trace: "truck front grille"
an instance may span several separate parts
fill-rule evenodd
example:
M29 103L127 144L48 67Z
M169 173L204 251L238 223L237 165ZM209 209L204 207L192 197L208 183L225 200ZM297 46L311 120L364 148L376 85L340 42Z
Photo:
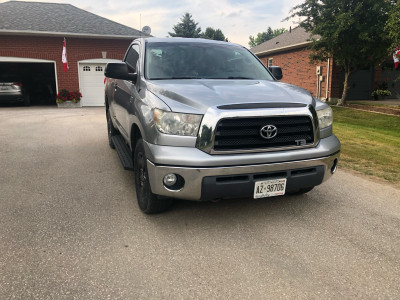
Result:
M214 151L235 151L285 147L306 146L314 143L314 138L313 125L309 116L280 116L278 117L246 118L237 118L221 119L218 123L216 127L214 142ZM268 138L264 137L260 134L262 128L266 129L269 124L277 129L276 137Z

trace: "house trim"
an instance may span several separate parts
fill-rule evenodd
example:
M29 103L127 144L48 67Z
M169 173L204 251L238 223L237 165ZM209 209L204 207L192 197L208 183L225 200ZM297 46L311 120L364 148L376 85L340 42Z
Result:
M269 50L262 51L254 53L257 56L263 56L274 53L284 51L296 49L305 47L311 44L313 42L309 41L306 41L308 42L303 42L301 43L288 46L286 46Z
M139 36L115 35L104 35L100 34L82 33L59 32L37 31L33 31L7 30L0 30L0 35L13 35L22 36L26 35L33 36L56 37L74 37L81 38L104 39L133 39L141 37Z

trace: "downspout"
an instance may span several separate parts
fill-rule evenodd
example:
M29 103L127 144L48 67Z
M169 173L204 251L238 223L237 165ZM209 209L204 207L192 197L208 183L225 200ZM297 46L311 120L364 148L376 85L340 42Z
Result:
M326 84L326 97L325 101L328 101L329 84L330 66L330 57L328 57L327 68Z

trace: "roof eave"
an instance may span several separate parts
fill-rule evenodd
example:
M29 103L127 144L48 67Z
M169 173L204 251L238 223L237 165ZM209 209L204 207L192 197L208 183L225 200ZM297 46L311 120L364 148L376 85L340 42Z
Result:
M273 53L285 51L301 48L303 48L311 44L313 42L311 41L306 41L308 42L304 42L288 46L267 50L262 51L254 53L257 56L264 56L269 54L273 54Z
M0 35L12 35L27 36L25 35L33 36L56 37L75 37L79 38L108 39L133 39L141 37L140 35L113 35L105 34L107 35L99 34L81 33L59 32L34 31L9 30L0 30ZM142 37L147 37L147 35L142 35Z

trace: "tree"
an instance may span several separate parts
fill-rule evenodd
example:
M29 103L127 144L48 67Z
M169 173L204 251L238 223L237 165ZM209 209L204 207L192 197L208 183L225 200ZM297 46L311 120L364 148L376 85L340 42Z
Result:
M198 23L197 23L192 19L192 15L190 13L186 13L181 17L181 22L173 26L173 31L175 32L169 32L170 37L179 37L194 38L198 38L200 37L201 27L198 27Z
M216 30L211 27L207 27L206 29L201 35L202 38L214 40L224 41L228 42L228 40L225 36L220 29L216 29Z
M288 31L286 30L288 29L282 28L277 28L279 29L274 29L273 32L274 37L278 36Z
M389 40L390 38L391 43L389 47L389 53L393 53L396 48L400 45L400 0L397 1L397 2L392 8L389 14L388 20L385 28L388 34Z
M353 0L306 0L301 4L296 6L292 9L292 13L287 19L299 16L304 20L300 22L300 26L310 33L312 43L311 47L312 53L310 56L311 61L324 61L329 57L333 57L336 63L343 68L345 75L343 86L343 94L337 105L344 105L346 101L349 79L352 72L358 68L374 64L381 61L386 55L389 44L389 40L385 33L385 24L388 18L388 13L393 3L386 0L365 0L361 1Z
M268 27L267 31L258 33L256 37L252 36L249 36L249 47L252 48L260 44L277 36L287 31L285 28L281 28L273 30L272 29L271 27Z

